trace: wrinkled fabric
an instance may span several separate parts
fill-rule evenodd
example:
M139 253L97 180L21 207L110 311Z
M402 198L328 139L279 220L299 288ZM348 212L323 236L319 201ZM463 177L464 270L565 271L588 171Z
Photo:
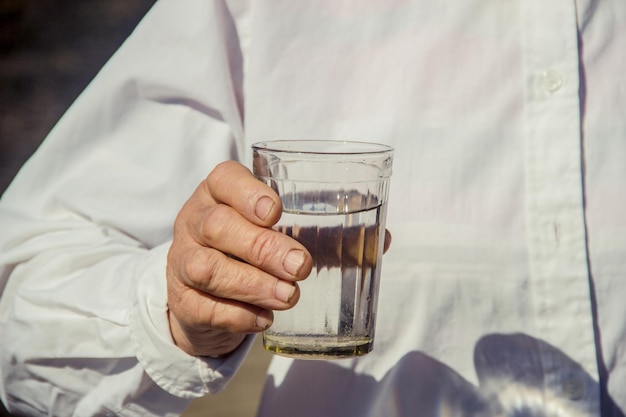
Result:
M623 416L626 411L626 285L626 77L626 3L620 0L423 1L419 0L304 2L285 1L160 1L67 113L0 200L1 280L4 290L0 306L2 397L12 408L38 415L98 415L104 411L130 415L176 415L189 398L221 390L235 372L249 345L222 359L191 358L173 347L166 323L165 256L175 215L195 187L217 163L231 158L250 165L250 145L258 140L302 138L373 141L389 144L396 149L387 221L394 240L383 262L374 352L357 359L322 362L274 358L258 415L341 416Z

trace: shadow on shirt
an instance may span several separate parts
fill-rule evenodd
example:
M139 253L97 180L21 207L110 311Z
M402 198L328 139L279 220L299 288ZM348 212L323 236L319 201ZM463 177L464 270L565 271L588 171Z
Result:
M420 352L414 351L407 353L379 382L369 375L359 374L331 362L317 361L294 361L281 386L276 387L272 378L267 379L260 415L273 415L271 410L280 410L281 415L316 416L401 416L542 417L554 416L581 417L597 417L600 409L603 417L625 417L609 397L603 398L601 408L599 404L600 386L579 365L559 350L542 341L523 334L492 334L482 338L475 347L474 359L479 385L475 386L446 365ZM303 380L302 375L311 375Z

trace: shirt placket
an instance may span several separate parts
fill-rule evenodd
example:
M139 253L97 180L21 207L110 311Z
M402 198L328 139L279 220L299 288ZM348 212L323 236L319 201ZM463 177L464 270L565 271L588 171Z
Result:
M525 98L525 138L527 237L529 245L530 279L536 327L540 335L575 361L597 381L597 369L586 244L583 179L578 35L575 4L574 0L522 0ZM584 408L592 415L597 415L598 391L582 385L583 378L571 370L552 366L553 358L544 357L544 390L554 393L560 400L575 402L576 408Z

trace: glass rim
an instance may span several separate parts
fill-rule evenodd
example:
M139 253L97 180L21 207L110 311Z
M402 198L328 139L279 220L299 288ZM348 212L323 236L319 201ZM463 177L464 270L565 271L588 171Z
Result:
M285 140L278 140L260 141L252 144L252 149L256 151L277 152L289 154L331 155L373 155L390 153L394 153L394 148L388 145L374 142L360 141L313 139L287 139ZM291 147L290 145L304 145ZM344 150L340 148L346 146ZM312 146L315 145L315 150Z

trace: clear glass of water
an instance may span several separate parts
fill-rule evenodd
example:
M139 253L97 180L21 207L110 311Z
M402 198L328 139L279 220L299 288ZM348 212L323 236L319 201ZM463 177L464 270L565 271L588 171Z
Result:
M338 358L365 355L373 349L377 299L385 234L385 221L389 182L392 169L393 149L383 144L316 140L263 141L253 145L253 170L256 177L275 190L281 198L284 213L274 228L301 242L312 255L314 264L310 276L300 283L300 299L293 309L274 312L274 323L263 334L264 349L280 355L301 358Z

